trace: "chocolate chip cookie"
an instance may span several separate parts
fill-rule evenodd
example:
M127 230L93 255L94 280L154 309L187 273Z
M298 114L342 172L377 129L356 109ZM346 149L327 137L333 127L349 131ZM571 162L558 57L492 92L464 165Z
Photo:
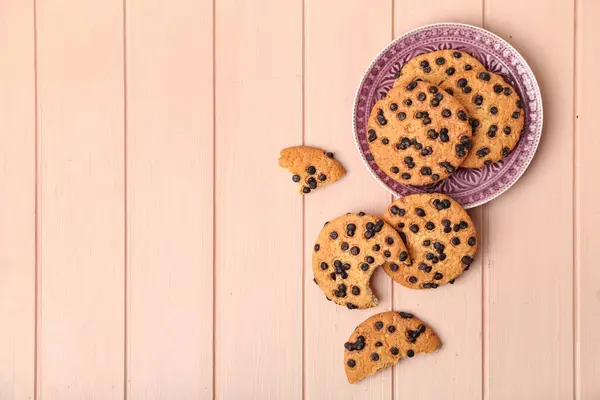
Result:
M377 299L372 292L369 285L370 279L375 269L386 263L402 265L411 263L406 248L399 235L393 228L377 217L361 213L349 213L325 224L318 237L313 250L313 270L315 281L325 294L327 298L350 309L360 309L369 308L377 305Z
M279 165L293 173L292 179L297 185L300 193L307 194L319 187L335 182L346 174L346 170L334 157L333 153L318 148L307 146L297 146L284 149L280 151Z
M412 59L404 65L399 72L396 80L393 86L404 86L410 82L417 79L421 79L437 85L446 79L464 71L485 71L484 66L474 57L465 52L449 49L447 50L441 50L423 54Z
M469 216L461 205L448 196L437 193L425 193L405 196L394 201L388 208L383 216L384 220L395 228L405 242L413 265L405 265L394 268L388 265L384 265L385 272L395 281L407 287L415 289L425 289L436 288L441 284L451 283L465 271L469 269L477 249L477 237L475 227Z
M417 185L431 184L446 178L462 163L472 146L472 134L465 108L455 99L434 85L423 81L413 81L404 86L398 86L390 90L385 98L378 101L372 109L367 126L367 138L370 150L379 167L391 178L404 184Z
M407 357L411 358L418 353L429 353L438 349L441 345L440 339L432 329L412 314L405 312L385 312L371 316L358 326L344 345L345 349L344 356L345 370L348 381L354 383L396 363L401 359Z
M515 90L499 75L486 71L472 71L463 72L455 75L443 82L440 87L453 94L455 98L461 102L467 110L473 131L473 151L468 154L461 167L470 168L479 168L496 162L506 157L517 144L521 135L524 125L524 115L522 102Z

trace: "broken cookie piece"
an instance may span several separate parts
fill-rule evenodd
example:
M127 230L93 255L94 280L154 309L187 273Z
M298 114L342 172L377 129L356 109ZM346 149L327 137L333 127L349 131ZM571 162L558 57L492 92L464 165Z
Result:
M335 182L346 174L346 170L334 157L333 153L318 148L307 146L297 146L284 149L280 152L279 165L293 173L292 180L296 183L301 194L307 194L319 187Z

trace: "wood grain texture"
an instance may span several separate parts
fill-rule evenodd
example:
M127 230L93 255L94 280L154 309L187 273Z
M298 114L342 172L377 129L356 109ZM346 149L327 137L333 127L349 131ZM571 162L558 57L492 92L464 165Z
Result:
M372 286L379 300L378 307L366 310L350 310L327 301L323 293L312 281L312 252L315 241L324 223L348 212L362 211L381 216L392 196L374 180L364 165L355 147L350 119L356 89L366 68L377 54L391 40L391 2L374 7L364 7L364 2L356 0L346 1L342 8L335 0L306 0L305 5L305 143L332 151L348 171L348 175L332 185L306 196L305 213L305 393L306 399L392 399L391 369L386 370L378 375L352 385L348 384L344 370L344 344L356 326L371 315L391 309L391 281L381 269L376 271L372 281ZM367 24L363 21L377 21L377 24Z
M511 189L488 205L489 228L487 259L489 273L488 302L489 334L487 364L489 379L487 399L565 399L573 397L573 127L573 107L574 7L572 0L555 1L552 7L542 7L538 3L515 0L485 0L485 23L487 28L505 38L519 50L533 69L540 86L544 103L544 133L535 158L527 171ZM554 56L559 48L561 57Z
M213 368L213 156L213 25L212 3L192 0L128 0L126 4L127 128L128 308L128 354L127 371L128 397L133 399L152 398L205 399L212 398Z
M600 191L595 172L600 166L600 162L595 152L600 146L600 141L595 120L597 95L600 91L600 84L596 78L596 67L600 62L600 56L597 49L597 41L600 31L596 18L600 13L600 3L592 0L577 0L576 28L576 96L575 103L576 151L575 155L576 181L575 190L576 210L575 229L577 251L576 258L576 280L575 285L577 299L576 360L576 386L578 399L591 400L600 398L600 330L597 325L600 320L600 270L596 252L600 235L600 213L596 203L600 195Z
M39 234L38 353L37 390L39 399L123 399L124 387L124 193L123 4L118 0L94 1L44 0L37 2L37 29L39 152Z
M216 5L216 170L216 221L215 300L216 378L215 397L221 399L301 399L302 393L302 202L288 172L280 169L277 160L280 149L302 143L302 2L298 0L284 2L273 0L217 0Z
M35 297L35 152L35 121L34 16L32 3L24 4L20 0L3 1L0 11L0 37L5 39L0 40L0 54L4 55L0 60L0 191L0 279L0 399L32 399L34 395Z
M471 269L458 279L454 285L445 285L435 290L421 291L411 290L398 285L394 292L394 308L399 311L413 312L435 329L442 341L442 348L435 354L418 356L400 363L394 369L394 389L395 399L413 398L426 399L439 399L443 388L443 399L480 399L482 395L482 289L485 228L483 221L483 206L469 211L478 232L479 250ZM395 35L399 36L409 30L428 24L447 21L467 23L480 26L482 22L482 4L480 0L433 0L424 6L423 2L415 0L395 0ZM421 381L428 376L434 376L435 384L414 384ZM430 373L435 368L435 374Z

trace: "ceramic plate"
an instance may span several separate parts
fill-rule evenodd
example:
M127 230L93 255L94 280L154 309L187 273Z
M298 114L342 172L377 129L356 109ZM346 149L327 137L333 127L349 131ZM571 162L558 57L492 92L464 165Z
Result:
M533 158L541 137L543 119L541 94L533 73L523 57L508 43L494 34L483 29L468 25L452 23L442 23L422 27L407 33L391 43L376 57L367 70L356 93L353 111L353 124L356 143L363 160L376 179L382 183L389 191L398 196L424 192L440 192L449 195L458 201L466 208L474 207L485 203L500 195L515 183L524 172ZM448 178L432 185L417 187L402 184L387 176L378 166L369 150L366 134L366 128L370 112L375 103L391 89L396 75L402 66L411 59L421 54L443 49L455 49L467 52L476 57L487 69L504 77L517 91L524 103L525 117L524 131L516 148L502 161L480 169L466 169L460 168Z

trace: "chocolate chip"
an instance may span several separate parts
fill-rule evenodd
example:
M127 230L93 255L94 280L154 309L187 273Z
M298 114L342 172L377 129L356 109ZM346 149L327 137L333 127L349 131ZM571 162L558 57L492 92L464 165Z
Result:
M415 354L413 350L411 349L410 348L407 352L407 356L410 358L414 357Z
M368 222L366 225L366 229L369 230L374 230L375 224L372 222Z
M392 257L391 256L391 252L387 250L385 250L384 253L383 253L386 258Z
M406 261L408 258L408 253L406 251L402 251L399 256L399 260L402 261Z
M420 92L417 97L418 100L421 101L425 101L427 96L426 95L424 92Z
M481 148L476 151L476 155L480 158L484 157L489 154L490 150L488 149L490 148L485 147Z
M448 76L452 76L455 72L456 71L454 67L449 67L445 72Z
M408 279L409 282L413 284L416 283L417 283L418 279L414 276L410 276Z
M407 180L411 178L411 175L408 173L404 173L400 176L404 179Z
M506 87L505 89L504 87L504 94L507 96L509 96L512 92L510 88Z
M394 325L389 325L387 329L389 333L394 333L396 329Z
M369 265L366 263L362 263L360 267L362 271L366 271L365 272L369 270Z
M491 138L495 137L497 130L497 126L495 125L491 125L489 128L487 135Z
M461 260L462 263L466 265L470 265L473 261L473 259L469 256L463 256Z
M311 192L311 188L306 186L305 185L302 189L303 193L307 194Z
M425 282L427 283L423 283L422 287L427 289L431 288L435 289L435 288L439 287L439 285L435 283L429 282Z
M426 252L426 258L427 260L431 260L435 257L433 253L428 252L427 254Z
M425 211L421 208L416 208L415 211L418 216L422 217L426 216L426 215Z
M380 232L383 227L384 227L384 222L383 220L379 220L375 223L374 230L376 232Z
M464 93L469 94L472 90L473 89L469 86L466 86L463 90Z
M356 286L353 286L351 291L353 295L359 295L360 293L360 288Z
M309 166L306 171L307 171L308 174L313 175L316 173L316 168L313 166Z
M520 109L524 108L523 107L522 103L520 99L519 98L516 102L516 106Z
M360 252L360 248L356 246L354 246L350 249L350 253L355 256L359 254Z
M520 113L519 111L515 111L514 113L513 111L512 118L514 119L518 119L520 117Z
M419 226L415 224L411 224L409 228L411 232L416 233L419 231Z
M293 175L292 178L293 182L297 182L296 183L300 181L301 177L298 175Z
M399 354L399 349L396 347L392 347L390 350L391 354L394 355L394 356Z
M320 174L318 178L319 178L320 181L325 181L327 178L328 177L324 174Z
M428 67L423 68L423 71L426 73L430 73L431 71L431 67L427 66Z
M399 232L399 235L404 244L406 245L406 236L404 232Z
M375 343L375 346L378 347L382 347L383 345L384 344L380 341L379 341Z
M457 59L461 58L462 54L460 52L457 51L453 52L453 54L454 58L458 58Z
M457 81L457 85L462 88L465 88L463 87L467 86L468 82L465 78L461 78Z
M389 144L389 139L385 138L382 139L382 144L386 145Z
M397 264L393 263L390 265L390 269L393 273L394 272L398 271L399 267Z
M379 356L377 353L372 353L370 357L372 361L378 361L380 357Z
M399 173L399 168L397 166L393 166L391 169L391 172L395 174Z
M352 359L349 359L347 362L348 367L352 368L356 366L356 362Z
M383 114L379 114L378 116L377 114L377 119L378 123L382 126L385 126L387 124L387 120Z
M476 238L474 237L469 237L467 242L469 246L474 246L476 243Z
M415 113L415 118L420 119L422 119L424 117L424 113L420 111L419 111Z
M420 173L425 176L428 176L432 174L431 168L425 166L420 169Z
M314 247L314 251L317 252L320 250L320 246L319 244L315 244Z
M364 236L368 239L372 238L375 234L374 232L370 230L366 230Z
M447 109L445 109L442 111L442 115L444 118L448 118L451 117L452 113L451 114L451 110Z
M441 130L440 128L440 141L443 142L448 142L449 140L448 131L446 128L442 128Z
M386 239L385 238L386 244L391 245L395 242L394 241L392 237L388 237Z
M404 102L405 105L407 106L411 106L413 103L411 99L406 99Z
M408 91L412 91L413 90L417 87L418 83L416 81L412 81L406 86L406 90Z
M462 111L458 111L457 115L459 119L465 121L467 120L467 116L466 112L465 112L461 110Z
M511 132L511 128L509 126L505 126L503 130L503 131L505 135L509 135Z
M469 64L466 64L464 68L466 71L470 71L472 68L473 67Z
M395 103L391 103L390 106L390 110L392 111L396 111L398 109L398 105Z
M459 238L458 237L454 237L451 239L451 243L455 246L461 245L460 244L461 242Z
M425 226L427 230L433 230L435 228L435 224L432 222L430 221L426 223Z
M345 242L344 241L341 245L341 250L343 251L347 251L349 248L349 244Z
M373 257L371 256L366 256L365 259L366 262L370 264L374 263L375 261Z
M490 74L487 72L482 72L478 75L479 79L486 81L489 81L491 78Z
M352 303L348 302L349 303L346 303L347 308L350 309L354 309L358 308L357 306Z
M473 99L474 104L478 106L482 105L483 101L483 97L480 95L475 95Z
M437 139L438 135L438 133L434 130L436 129L430 129L427 131L429 139Z
M379 244L375 244L372 248L373 251L378 251L380 250L380 246Z
M455 94L454 93L454 91L452 89L448 88L444 90L446 91L445 92L451 95Z
M429 86L428 91L433 94L439 93L438 92L438 88L435 86Z
M503 89L503 87L501 85L497 84L493 87L494 92L498 94L502 93Z
M329 158L334 158L334 154L331 152L325 152L326 156Z
M488 159L489 160L485 160L484 163L485 166L488 166L492 164L492 161Z
M410 313L403 312L399 312L400 317L404 319L410 319L414 318L414 315Z
M378 330L382 329L384 325L383 322L379 321L375 323L375 328Z
M400 112L397 114L397 118L400 120L404 120L406 117L406 113L402 112Z
M316 189L317 187L317 182L315 178L311 177L307 180L308 185L309 184L310 189Z
M507 147L505 147L503 148L501 153L503 157L509 156L507 155L510 153L510 149Z

